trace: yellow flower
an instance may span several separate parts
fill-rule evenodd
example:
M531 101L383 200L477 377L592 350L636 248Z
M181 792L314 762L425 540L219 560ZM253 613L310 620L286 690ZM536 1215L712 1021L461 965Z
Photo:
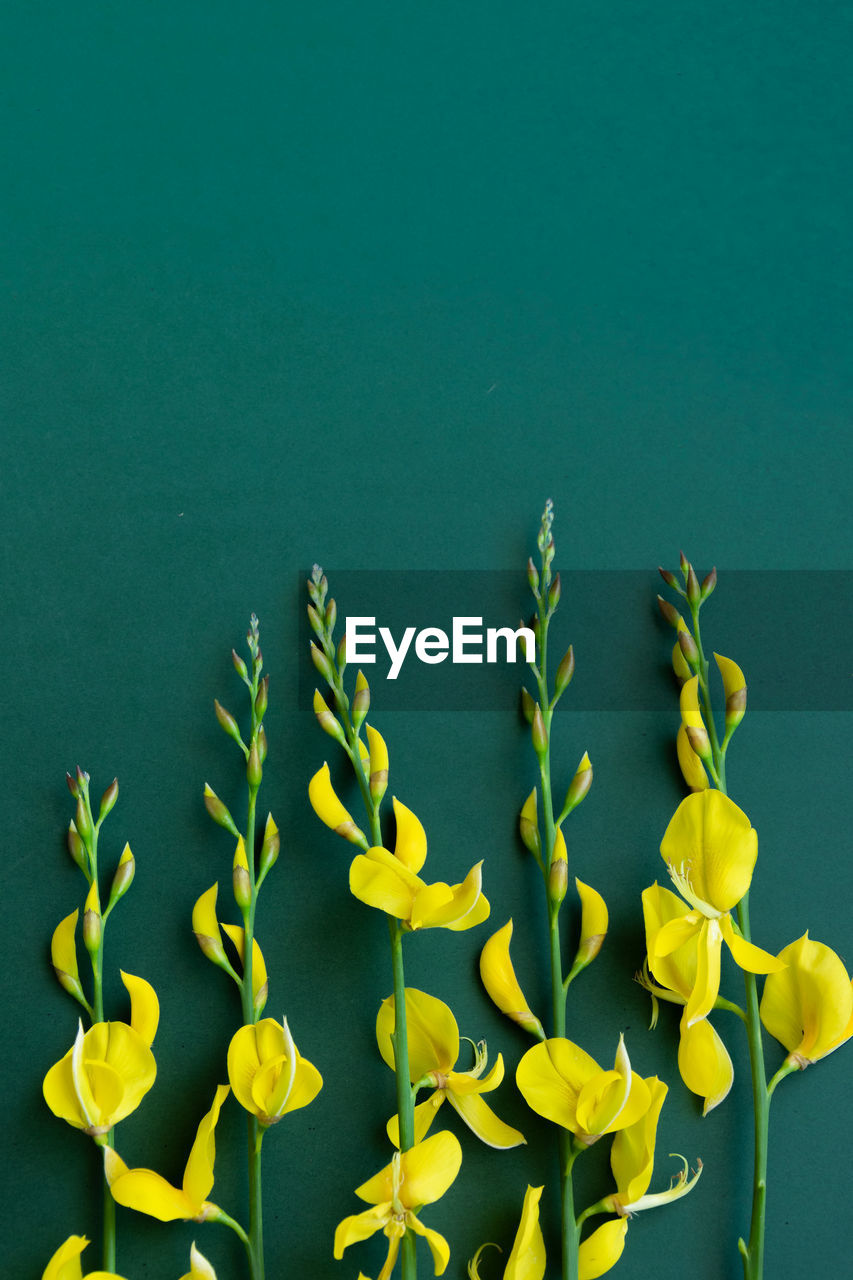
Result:
M446 1098L476 1136L489 1146L503 1150L526 1142L522 1134L499 1119L480 1095L498 1088L505 1074L501 1054L489 1074L481 1078L487 1064L487 1053L482 1042L476 1048L476 1064L470 1072L458 1072L454 1070L460 1052L460 1038L457 1024L451 1009L436 997L408 987L405 992L407 1040L411 1083L421 1082L434 1088L433 1095L415 1108L415 1143L419 1142L428 1131L438 1110ZM377 1019L376 1034L381 1057L391 1069L395 1070L395 1057L392 1037L395 1029L395 1003L393 995L382 1002ZM399 1145L399 1118L395 1116L388 1122L388 1134L394 1144Z
M462 883L452 886L442 882L427 884L417 875L426 857L426 839L419 836L423 829L416 817L395 799L394 806L398 827L394 854L378 845L355 857L350 867L350 890L357 899L402 921L410 931L426 927L445 927L455 931L471 928L488 918L490 908L481 888L481 863L474 865Z
M201 1253L193 1242L191 1246L190 1260L191 1270L181 1280L217 1280L215 1270L208 1260Z
M89 1243L88 1238L81 1236L70 1236L53 1255L43 1273L42 1280L123 1280L116 1273L101 1271L87 1273L84 1279L80 1256Z
M231 1039L227 1057L229 1079L234 1095L242 1106L257 1117L263 1126L275 1124L285 1113L307 1106L321 1090L323 1082L319 1072L310 1062L299 1055L285 1018L281 1024L270 1018L240 1028Z
M514 925L511 920L488 939L482 950L480 958L480 972L482 981L491 999L500 1010L526 1030L541 1039L545 1039L541 1022L530 1010L516 977L509 950Z
M436 1276L443 1274L449 1260L450 1252L446 1240L437 1232L422 1225L416 1214L423 1205L434 1203L446 1192L458 1174L462 1157L461 1147L456 1137L448 1132L439 1132L403 1153L396 1152L389 1164L354 1193L373 1207L361 1213L345 1218L335 1230L334 1257L339 1260L348 1246L366 1239L381 1230L389 1240L388 1255L377 1280L388 1280L396 1260L401 1240L409 1229L426 1238L432 1254Z
M582 907L581 936L573 967L580 968L589 964L598 954L603 944L608 929L609 915L605 901L598 891L582 882L576 876L575 883Z
M706 771L701 759L693 749L688 737L685 725L681 723L678 730L676 741L677 758L685 781L689 789L693 792L707 789L709 785Z
M43 1084L43 1093L48 1106L55 1115L91 1135L100 1143L112 1127L134 1111L153 1084L156 1074L156 1064L150 1047L156 1032L159 1016L159 1004L154 990L145 980L122 972L122 980L131 997L131 1019L129 1025L120 1021L95 1023L85 1034L79 1022L74 1046L48 1071Z
M656 956L656 940L663 926L673 920L682 920L690 910L680 898L655 883L643 892L642 898L649 966L653 975L662 986L657 986L648 979L642 981L652 995L654 1005L653 1024L657 1017L657 997L686 1006L696 984L698 960L698 934L673 952L664 957ZM689 1026L682 1016L678 1057L679 1070L686 1087L704 1099L703 1114L707 1114L727 1097L733 1082L733 1066L726 1047L716 1030L707 1019L700 1019Z
M217 1087L213 1104L200 1123L186 1166L181 1189L174 1187L156 1172L143 1168L129 1169L115 1151L108 1147L104 1149L105 1174L115 1202L163 1221L186 1220L207 1221L218 1217L222 1210L207 1200L214 1183L215 1128L222 1105L230 1090L226 1084Z
M579 1280L595 1280L610 1270L620 1258L624 1248L624 1241L627 1230L627 1221L622 1218L615 1218L607 1221L581 1243L578 1256L579 1266Z
M789 1050L789 1062L802 1069L829 1054L853 1036L853 989L849 975L837 954L824 944L811 940L807 933L781 951L778 958L788 966L782 972L770 975L766 980L760 1007L761 1020L769 1032Z
M315 812L322 822L344 838L363 847L367 845L366 838L340 800L332 786L328 764L324 762L323 766L312 778L309 784L309 800Z
M613 1070L604 1070L580 1047L564 1038L548 1039L528 1050L519 1063L516 1078L519 1089L530 1107L539 1114L572 1132L583 1145L590 1145L603 1135L617 1131L635 1123L648 1109L651 1100L647 1084L633 1070L621 1035Z
M736 930L729 913L748 891L757 855L757 836L746 815L726 796L714 788L693 793L680 804L667 829L660 850L675 885L692 909L682 916L670 920L657 932L650 958L653 971L657 963L696 938L697 950L696 980L688 998L684 1016L688 1028L706 1016L713 1007L719 992L721 947L724 940L738 966L754 973L773 973L784 967L776 958L745 940Z
M624 1217L651 1208L660 1206L685 1195L693 1188L701 1173L701 1162L694 1177L690 1178L686 1160L683 1169L669 1188L663 1192L647 1194L653 1171L657 1128L661 1109L667 1093L667 1086L656 1077L646 1079L651 1099L650 1107L637 1122L616 1134L611 1150L611 1166L617 1185L617 1192L605 1200L606 1208Z
M543 1188L528 1186L525 1194L520 1222L502 1280L543 1280L546 1261L545 1246L539 1222L539 1204ZM469 1280L480 1280L478 1262L481 1252L488 1246L482 1245L468 1265Z

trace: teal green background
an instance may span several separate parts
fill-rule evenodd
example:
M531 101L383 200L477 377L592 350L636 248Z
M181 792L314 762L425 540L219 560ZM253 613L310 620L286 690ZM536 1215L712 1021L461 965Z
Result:
M45 1111L39 1080L71 1042L77 1015L49 972L46 946L55 923L82 901L81 881L62 849L71 806L62 775L80 761L99 790L118 773L122 794L103 836L107 864L131 840L138 880L111 922L107 951L112 1009L122 1012L118 966L150 978L162 998L156 1089L118 1132L122 1155L179 1180L196 1124L211 1099L239 1011L226 979L203 960L188 929L192 902L216 878L226 899L232 846L200 804L204 780L240 809L240 761L212 719L212 698L242 710L228 654L256 609L271 683L270 752L262 797L282 828L284 853L262 896L258 927L273 979L269 1014L287 1013L300 1048L326 1077L318 1103L284 1122L265 1143L269 1276L375 1276L384 1253L378 1241L331 1262L333 1225L358 1207L351 1190L387 1158L381 1124L393 1105L392 1080L373 1049L372 1018L391 983L384 923L347 894L348 849L317 824L304 799L307 779L333 747L297 703L302 571L316 559L333 569L519 569L516 616L544 496L556 499L558 564L579 569L648 569L649 602L681 544L702 568L739 569L850 569L851 11L840 3L592 3L295 5L154 0L141 6L34 1L7 7L4 20L3 434L3 926L4 1274L35 1278L66 1234L99 1232L96 1160L83 1139ZM676 1078L674 1016L647 1032L648 1000L630 979L642 956L639 891L663 870L656 848L681 789L671 763L672 709L561 716L556 747L565 781L586 747L597 769L593 793L570 822L571 869L606 892L613 922L605 952L572 994L571 1033L604 1063L624 1030L637 1069L669 1080L656 1182L667 1184L669 1150L705 1160L702 1183L685 1202L632 1222L619 1276L730 1278L741 1274L734 1241L747 1224L751 1126L744 1038L723 1023L738 1071L731 1098L704 1122ZM495 926L514 914L519 975L532 1002L545 998L538 885L513 836L516 811L533 782L530 750L512 699L490 712L387 712L376 688L375 718L392 748L392 788L427 824L432 878L456 878L482 857ZM729 757L732 791L760 831L752 910L755 939L774 950L808 928L850 960L849 714L778 712L748 716ZM840 1276L848 1265L849 1047L778 1090L771 1139L767 1280L809 1269ZM525 1184L546 1182L545 1235L554 1242L554 1159L544 1129L506 1082L495 1107L526 1130L529 1147L496 1155L461 1133L466 1157L457 1185L425 1218L450 1236L454 1278L484 1238L510 1245ZM407 946L408 980L453 1003L464 1034L486 1037L512 1067L527 1043L487 1004L475 977L482 931L414 937ZM193 1237L226 1280L243 1264L224 1228L160 1224L121 1213L119 1270L131 1280L182 1275ZM220 1122L215 1200L243 1218L242 1121L232 1103ZM648 606L637 610L634 642L656 672L672 643ZM749 674L762 666L747 617L725 642ZM835 601L813 617L830 650L850 647ZM588 1156L590 1200L606 1188L603 1150ZM557 639L572 639L570 600Z

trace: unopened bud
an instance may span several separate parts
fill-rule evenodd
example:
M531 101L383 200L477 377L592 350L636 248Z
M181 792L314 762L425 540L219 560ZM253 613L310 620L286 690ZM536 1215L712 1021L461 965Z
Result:
M538 648L541 643L541 624L538 615L534 615L531 619L529 626L533 632L537 647Z
M712 754L710 742L708 734L704 727L700 727L689 725L685 725L685 729L690 745L697 756L702 760L706 762L711 760Z
M672 654L672 664L675 675L682 682L691 678L694 673L686 660L680 643L677 641L673 647Z
M364 721L370 706L370 691L367 679L359 669L357 674L354 694L352 702L351 716L353 726L357 731Z
M328 603L325 610L325 621L328 632L331 634L335 627L337 616L337 608L335 600L331 598Z
M238 725L234 717L214 698L214 707L216 718L223 731L237 743L242 746L242 740Z
M716 569L714 566L702 582L701 589L701 599L704 601L715 589L717 581L717 574Z
M205 783L204 794L204 803L210 815L216 823L236 837L240 834L228 809L209 786Z
M552 861L548 877L548 899L551 904L557 906L564 900L567 891L568 875L567 861L563 856Z
M374 801L379 801L387 790L389 758L386 744L381 734L368 724L366 731L369 747L369 787L371 796Z
M548 593L548 605L550 610L554 610L558 604L561 594L561 583L559 571L554 578Z
M232 871L232 882L235 901L240 910L244 911L250 906L252 897L252 889L245 845L242 837L240 837L235 852Z
M665 621L670 625L677 629L681 620L677 609L668 601L658 594L657 599L660 612Z
M736 662L716 653L714 656L722 676L726 700L725 709L725 719L727 731L733 729L740 723L745 713L747 702L747 687L743 671Z
M548 752L548 736L541 709L538 703L535 706L531 732L533 747L537 756L541 761Z
M75 799L79 798L80 793L76 777L71 774L70 772L66 771L66 780L70 793Z
M114 779L102 796L100 801L99 816L99 821L101 821L111 812L117 800L119 789L117 779Z
M269 676L267 675L260 681L256 697L254 706L256 718L260 722L263 718L268 706L269 686Z
M590 789L593 778L593 769L587 752L585 752L567 792L564 811L568 814L582 802Z
M523 715L528 724L532 725L536 707L536 703L526 687L522 686L521 691L521 707Z
M122 852L111 886L108 905L110 907L120 899L128 890L135 876L135 861L130 846L126 843Z
M345 735L341 725L326 703L319 691L315 689L313 701L313 709L319 724L323 730L341 744L345 744Z
M231 654L234 667L243 680L248 680L248 673L246 664L241 657L237 654L236 650L232 649Z
M340 673L343 673L347 664L346 647L346 638L345 633L341 638L337 647L336 654L337 667Z
M324 678L328 683L332 683L334 675L332 665L324 653L312 642L310 646L311 657L316 669Z
M77 830L75 823L72 819L69 824L67 839L68 848L71 858L80 869L86 872L87 868L87 858L85 846Z
M555 679L555 688L557 693L562 693L572 680L575 667L575 660L572 646L571 645L561 660L556 672Z
M322 620L316 609L311 605L307 605L307 611L310 625L312 630L317 637L322 639L324 633L324 629Z
M278 858L280 850L280 837L278 829L270 813L268 814L265 826L262 844L259 857L259 869L260 875L264 876L275 863Z
M680 568L683 575L687 574L689 567L689 563L682 549L679 553L679 558Z
M261 765L265 762L268 750L267 734L262 724L258 730L257 736L258 752Z
M257 736L253 741L250 747L247 763L247 779L250 790L256 791L260 785L262 778L262 767Z
M747 690L745 686L734 692L727 698L725 706L725 723L727 729L736 727L744 717L747 704Z
M532 591L538 598L539 578L539 574L531 556L527 563L527 580Z
M675 575L670 571L659 566L659 573L669 587L678 591L680 588Z
M695 668L699 661L699 651L692 634L686 630L679 630L678 635L678 643L681 651L686 661L691 668Z
M538 827L537 804L537 789L534 787L524 804L521 811L519 821L519 830L522 841L527 849L535 855L541 855L541 842Z
M698 605L701 601L701 590L696 573L692 565L688 565L687 572L686 589L686 593L688 601L692 606Z
M579 945L572 968L576 972L584 968L598 955L607 933L609 921L608 909L604 900L600 893L576 878L575 883L582 905L581 935Z
M91 887L85 903L82 930L84 946L91 956L98 951L102 937L102 921L97 886L94 882Z
M89 844L93 834L93 826L88 806L85 801L82 795L78 800L75 818L77 829L85 844Z

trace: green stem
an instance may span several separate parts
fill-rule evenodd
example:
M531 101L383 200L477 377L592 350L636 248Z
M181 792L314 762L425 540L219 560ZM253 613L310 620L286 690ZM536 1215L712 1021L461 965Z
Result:
M748 1246L739 1241L744 1270L744 1280L762 1280L763 1274L766 1204L768 1140L770 1094L767 1086L756 979L754 974L744 971L746 993L747 1027L754 1110L754 1171L752 1212ZM750 932L747 893L737 908L739 927L745 939L750 942Z
M261 1148L264 1131L254 1116L249 1116L248 1122L249 1166L249 1205L251 1273L254 1280L264 1280L264 1259L262 1221L262 1179Z
M218 1215L211 1220L221 1223L229 1227L238 1237L243 1243L246 1250L251 1272L254 1277L254 1268L255 1264L250 1240L246 1232L238 1222L220 1209Z

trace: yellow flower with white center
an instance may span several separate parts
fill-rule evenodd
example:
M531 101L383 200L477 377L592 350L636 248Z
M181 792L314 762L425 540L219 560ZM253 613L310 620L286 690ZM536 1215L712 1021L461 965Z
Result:
M579 1046L564 1038L548 1039L528 1050L519 1063L516 1078L519 1090L532 1110L573 1133L581 1144L590 1145L603 1135L616 1132L633 1124L646 1112L650 1104L650 1093L645 1081L633 1072L624 1042L624 1037L620 1036L613 1070L604 1070Z
M410 1082L435 1089L430 1097L415 1108L414 1142L419 1142L428 1131L445 1098L476 1136L488 1146L505 1150L526 1142L522 1134L498 1118L481 1095L497 1088L505 1075L501 1054L490 1072L484 1075L487 1064L487 1053L483 1041L475 1047L476 1060L474 1068L466 1073L454 1070L461 1049L458 1026L450 1008L437 998L412 988L406 988L405 997ZM394 996L383 1001L376 1022L377 1042L382 1058L391 1069L395 1069L393 1037L396 1022ZM388 1123L388 1134L394 1144L399 1145L399 1119L395 1115Z
M227 1085L217 1086L213 1104L200 1123L186 1165L181 1188L176 1188L160 1175L146 1168L129 1169L117 1152L107 1146L104 1150L105 1175L114 1199L117 1203L163 1221L184 1220L209 1221L219 1217L222 1211L207 1199L214 1184L215 1128L222 1105L230 1090Z
M760 1006L760 1015L765 1028L789 1050L788 1063L802 1069L827 1055L853 1037L853 986L844 964L831 948L808 937L808 933L780 951L779 958L787 967L779 973L770 975L766 980Z
M455 1180L461 1166L462 1152L458 1140L449 1132L442 1132L425 1139L404 1153L396 1152L390 1164L356 1190L355 1194L373 1207L361 1213L345 1218L335 1230L334 1257L339 1260L347 1247L382 1231L389 1240L388 1253L377 1280L388 1280L397 1258L401 1240L409 1229L425 1238L431 1251L436 1275L444 1274L451 1254L446 1240L437 1232L424 1226L416 1216L421 1208L438 1200Z
M111 1128L134 1111L154 1083L156 1065L151 1048L159 1020L159 1005L155 991L145 980L122 972L122 980L131 997L130 1025L120 1021L95 1023L85 1034L80 1023L74 1045L48 1072L43 1083L43 1093L48 1106L55 1115L91 1135L100 1145Z
M214 1268L199 1250L198 1250L194 1241L191 1246L190 1259L191 1270L181 1280L217 1280Z
M689 795L678 807L662 840L661 851L674 884L691 908L685 915L672 919L657 932L650 958L653 971L657 963L696 938L697 950L696 980L688 998L684 1017L688 1028L707 1016L719 994L721 948L724 940L738 966L753 973L773 973L785 966L774 957L741 937L729 914L749 889L757 856L757 836L746 815L727 796L713 788Z
M443 882L427 884L417 874L426 859L426 838L419 820L395 799L393 803L397 822L397 836L394 853L380 846L375 846L356 856L350 867L350 890L357 899L402 921L408 930L441 926L458 932L473 927L489 917L490 906L482 890L482 861L473 866L462 883L451 886Z
M528 1186L525 1194L520 1222L502 1280L543 1280L546 1262L545 1246L539 1221L539 1204L543 1188ZM480 1255L488 1245L482 1245L468 1264L468 1280L480 1280L478 1265Z
M618 1132L611 1147L611 1166L617 1185L617 1191L603 1201L603 1207L623 1217L668 1203L685 1195L693 1188L701 1173L702 1165L698 1163L697 1171L691 1179L686 1161L682 1158L684 1166L666 1191L648 1194L653 1170L657 1128L662 1106L668 1092L667 1086L656 1077L646 1079L651 1101L648 1110L636 1123Z
M69 1237L53 1255L43 1273L42 1280L123 1280L115 1273L102 1271L90 1272L84 1277L82 1270L81 1255L89 1243L86 1237L73 1235Z
M287 1113L308 1105L318 1095L324 1081L315 1067L298 1053L286 1020L280 1023L268 1018L239 1029L230 1042L227 1058L228 1074L232 1090L239 1103L266 1127L275 1124Z
M653 1025L657 1020L657 998L686 1006L696 985L698 958L698 934L666 957L655 956L656 939L663 926L673 920L683 919L689 912L689 907L673 893L655 883L643 892L642 898L649 966L658 986L647 977L639 979L653 997ZM733 1082L733 1066L725 1045L716 1030L706 1018L688 1025L682 1016L678 1057L679 1070L686 1087L704 1099L703 1114L707 1114L727 1097Z
M509 952L513 929L513 922L511 918L505 925L489 938L482 950L480 958L480 973L483 984L490 997L500 1011L538 1038L545 1039L541 1022L531 1011L518 982Z

